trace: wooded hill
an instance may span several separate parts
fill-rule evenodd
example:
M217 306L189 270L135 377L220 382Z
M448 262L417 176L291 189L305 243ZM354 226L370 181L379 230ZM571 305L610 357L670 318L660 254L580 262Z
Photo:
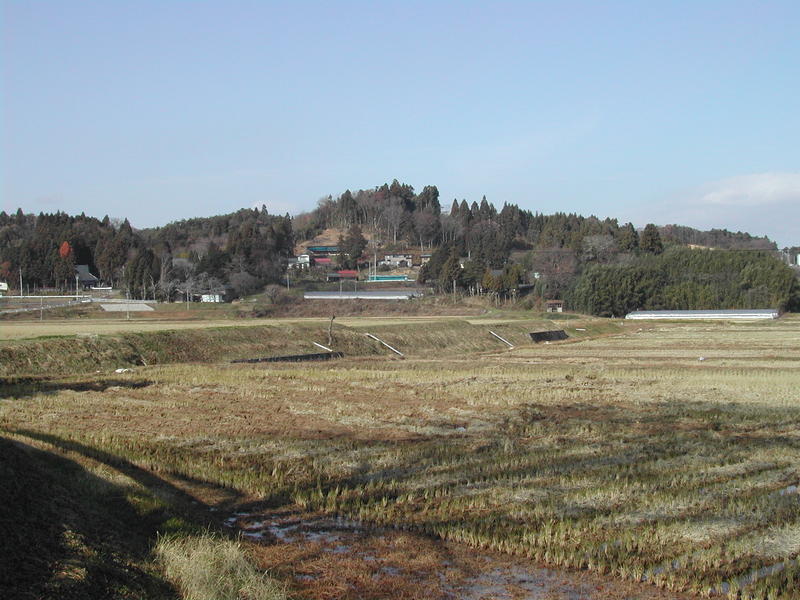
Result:
M113 223L107 215L101 220L83 215L70 216L63 213L26 215L19 210L12 216L0 212L0 278L14 285L22 271L25 284L31 287L74 291L75 265L85 264L107 284L124 288L134 298L174 299L180 290L188 289L197 293L231 291L235 294L247 294L280 277L286 258L291 255L294 243L290 218L269 215L265 209L242 209L233 214L175 222L160 228L134 231L127 220Z
M426 186L417 194L411 186L395 180L390 184L322 199L315 210L292 217L270 215L266 209L242 209L232 214L174 222L162 227L135 231L128 222L59 213L34 215L0 213L0 277L13 283L21 270L30 285L59 288L73 285L75 264L86 264L106 282L125 287L135 297L174 298L178 290L221 291L243 296L279 279L297 241L308 240L327 228L339 229L347 247L362 249L361 231L367 232L374 246L384 251L432 252L431 260L419 273L420 282L449 290L456 288L517 298L523 289L535 298L564 298L572 308L596 314L619 314L633 308L697 308L796 307L799 301L795 273L775 257L776 245L768 239L722 230L701 231L684 226L646 227L640 233L629 223L620 225L616 220L562 213L546 215L506 203L499 210L484 197L480 202L454 201L443 211L436 186ZM683 250L687 245L716 248L712 251ZM631 284L607 291L622 280Z

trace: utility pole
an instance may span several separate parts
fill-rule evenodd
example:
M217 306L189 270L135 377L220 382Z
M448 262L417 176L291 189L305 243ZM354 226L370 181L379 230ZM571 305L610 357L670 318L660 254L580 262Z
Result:
M23 280L22 271L20 267L19 275L20 283L19 288L19 292L20 298L23 294Z

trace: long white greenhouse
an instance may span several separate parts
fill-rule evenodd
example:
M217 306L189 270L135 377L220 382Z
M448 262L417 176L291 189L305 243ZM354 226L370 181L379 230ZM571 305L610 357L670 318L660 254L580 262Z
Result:
M626 315L626 319L652 320L657 319L688 320L744 320L767 319L775 319L779 317L779 311L775 309L739 309L737 310L670 310L636 311L630 313Z
M383 300L406 300L423 295L416 291L390 291L366 290L364 291L346 291L342 292L332 291L304 292L304 299L329 300L348 300L352 299Z

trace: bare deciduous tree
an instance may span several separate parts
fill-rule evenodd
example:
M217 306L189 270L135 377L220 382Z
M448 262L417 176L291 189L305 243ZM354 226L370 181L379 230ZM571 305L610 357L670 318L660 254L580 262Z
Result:
M388 234L392 236L393 243L397 243L398 234L403 221L404 211L401 198L391 198L389 203L384 211L383 216L386 221L388 230Z

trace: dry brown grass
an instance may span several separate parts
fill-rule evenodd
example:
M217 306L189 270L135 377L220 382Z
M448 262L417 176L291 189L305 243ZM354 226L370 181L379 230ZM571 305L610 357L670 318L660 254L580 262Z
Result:
M177 537L173 536L161 537L155 547L155 552L163 566L167 578L177 586L185 600L282 600L286 598L283 587L256 568L246 555L242 545L238 542L209 534Z
M777 560L797 557L795 539L800 513L792 498L776 494L800 479L800 384L795 365L800 355L800 320L754 324L660 324L649 327L609 323L603 338L482 353L469 350L478 338L462 340L463 355L446 355L436 346L463 335L469 324L432 323L423 331L397 324L369 324L390 343L416 345L417 356L401 362L377 356L317 364L223 365L168 365L143 368L122 376L91 376L83 380L109 383L89 390L77 385L82 378L67 378L44 392L32 388L0 403L0 427L77 439L165 473L190 475L285 504L293 498L305 506L413 530L467 545L524 554L553 565L586 568L634 581L673 558L690 562L660 574L657 581L672 590L701 590ZM297 584L323 596L321 589L372 589L373 572L335 561L328 553L314 562L301 548L259 549L263 564L289 569L277 556L282 552L298 574L312 574L326 585ZM426 573L441 559L425 553L421 541L416 554L394 538L410 572ZM533 324L514 321L491 325L520 340ZM388 560L396 550L385 545L378 550Z

